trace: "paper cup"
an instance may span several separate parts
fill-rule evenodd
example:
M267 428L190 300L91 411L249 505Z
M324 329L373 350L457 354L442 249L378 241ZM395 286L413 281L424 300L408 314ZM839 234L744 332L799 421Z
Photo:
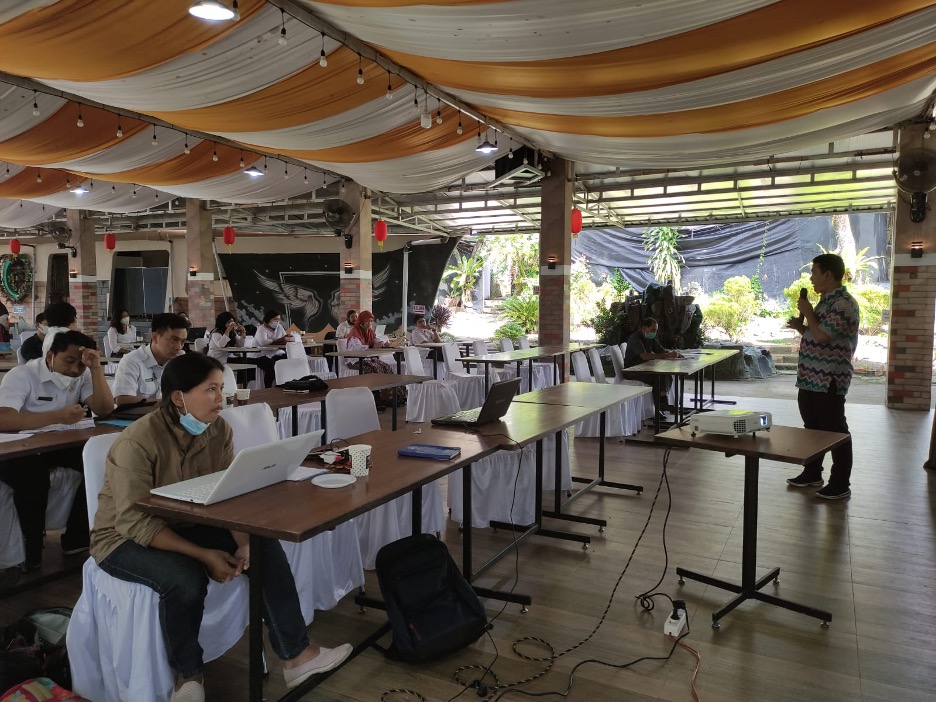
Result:
M350 473L352 476L361 477L367 476L369 472L369 460L371 453L371 445L356 444L348 446L348 450L351 461Z
M250 396L250 389L236 389L236 396L238 403L244 403L248 401Z

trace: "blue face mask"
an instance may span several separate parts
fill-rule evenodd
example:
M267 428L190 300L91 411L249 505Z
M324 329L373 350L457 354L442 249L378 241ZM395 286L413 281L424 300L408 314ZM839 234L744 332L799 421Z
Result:
M653 340L656 336L656 332L646 332L645 334L645 338L649 340Z
M180 416L179 423L190 435L197 436L205 432L210 425L195 418L194 415L187 411L183 394L183 407L187 413Z

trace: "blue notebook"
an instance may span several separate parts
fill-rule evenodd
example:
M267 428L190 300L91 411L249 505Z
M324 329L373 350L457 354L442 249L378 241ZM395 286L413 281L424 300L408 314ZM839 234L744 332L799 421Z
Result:
M412 457L429 458L437 460L451 460L461 454L461 447L453 446L446 446L422 444L411 444L398 450L398 455Z

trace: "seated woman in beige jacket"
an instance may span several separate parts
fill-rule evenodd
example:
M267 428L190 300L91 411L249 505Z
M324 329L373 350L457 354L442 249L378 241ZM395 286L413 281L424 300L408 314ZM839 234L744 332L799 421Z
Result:
M134 509L134 502L148 495L151 489L227 468L233 457L232 430L219 415L223 405L223 374L220 362L202 354L187 354L168 361L161 377L162 397L160 409L136 421L120 435L107 456L105 478L91 535L91 554L102 569L118 579L145 584L160 594L161 622L169 660L177 676L172 702L203 702L205 695L201 677L203 662L198 637L209 577L224 584L248 570L250 564L249 535L211 526L175 524ZM295 687L310 676L333 669L346 660L352 649L349 643L330 649L309 642L292 573L279 542L272 538L265 543L263 570L263 619L267 623L271 647L282 660L287 687Z

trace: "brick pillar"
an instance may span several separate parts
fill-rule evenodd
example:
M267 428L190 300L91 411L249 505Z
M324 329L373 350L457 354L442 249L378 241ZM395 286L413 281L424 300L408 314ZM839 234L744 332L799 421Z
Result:
M203 201L195 199L186 199L186 246L188 267L195 270L194 276L189 273L186 280L187 310L192 326L213 328L215 317L214 282L217 276L213 248L213 235L211 215Z
M891 317L888 350L888 370L886 390L886 406L890 408L928 411L931 405L934 317L936 310L936 211L930 210L923 222L914 223L910 221L908 196L902 195L897 199L891 280ZM922 135L927 126L921 124L902 127L900 134L900 150L910 150L927 144ZM924 257L915 259L910 257L911 242L923 243ZM936 202L936 195L929 195L930 207Z
M351 249L342 248L340 266L340 298L339 321L343 321L348 310L353 309L358 311L372 308L372 252L373 244L371 203L367 191L355 182L343 184L343 190L340 194L340 198L349 204L354 211L360 213L356 222L348 232L351 238ZM353 264L353 273L345 274L344 268L346 263Z
M571 212L573 201L573 163L557 157L550 162L550 172L542 182L541 201L541 220L539 273L540 279L539 326L539 345L569 344L570 339L570 279L571 257ZM555 257L555 269L548 269L550 256Z
M98 306L95 231L94 221L85 210L66 210L67 225L72 231L72 238L76 251L76 256L69 258L69 302L76 308L78 329L96 339L98 327L102 320Z

